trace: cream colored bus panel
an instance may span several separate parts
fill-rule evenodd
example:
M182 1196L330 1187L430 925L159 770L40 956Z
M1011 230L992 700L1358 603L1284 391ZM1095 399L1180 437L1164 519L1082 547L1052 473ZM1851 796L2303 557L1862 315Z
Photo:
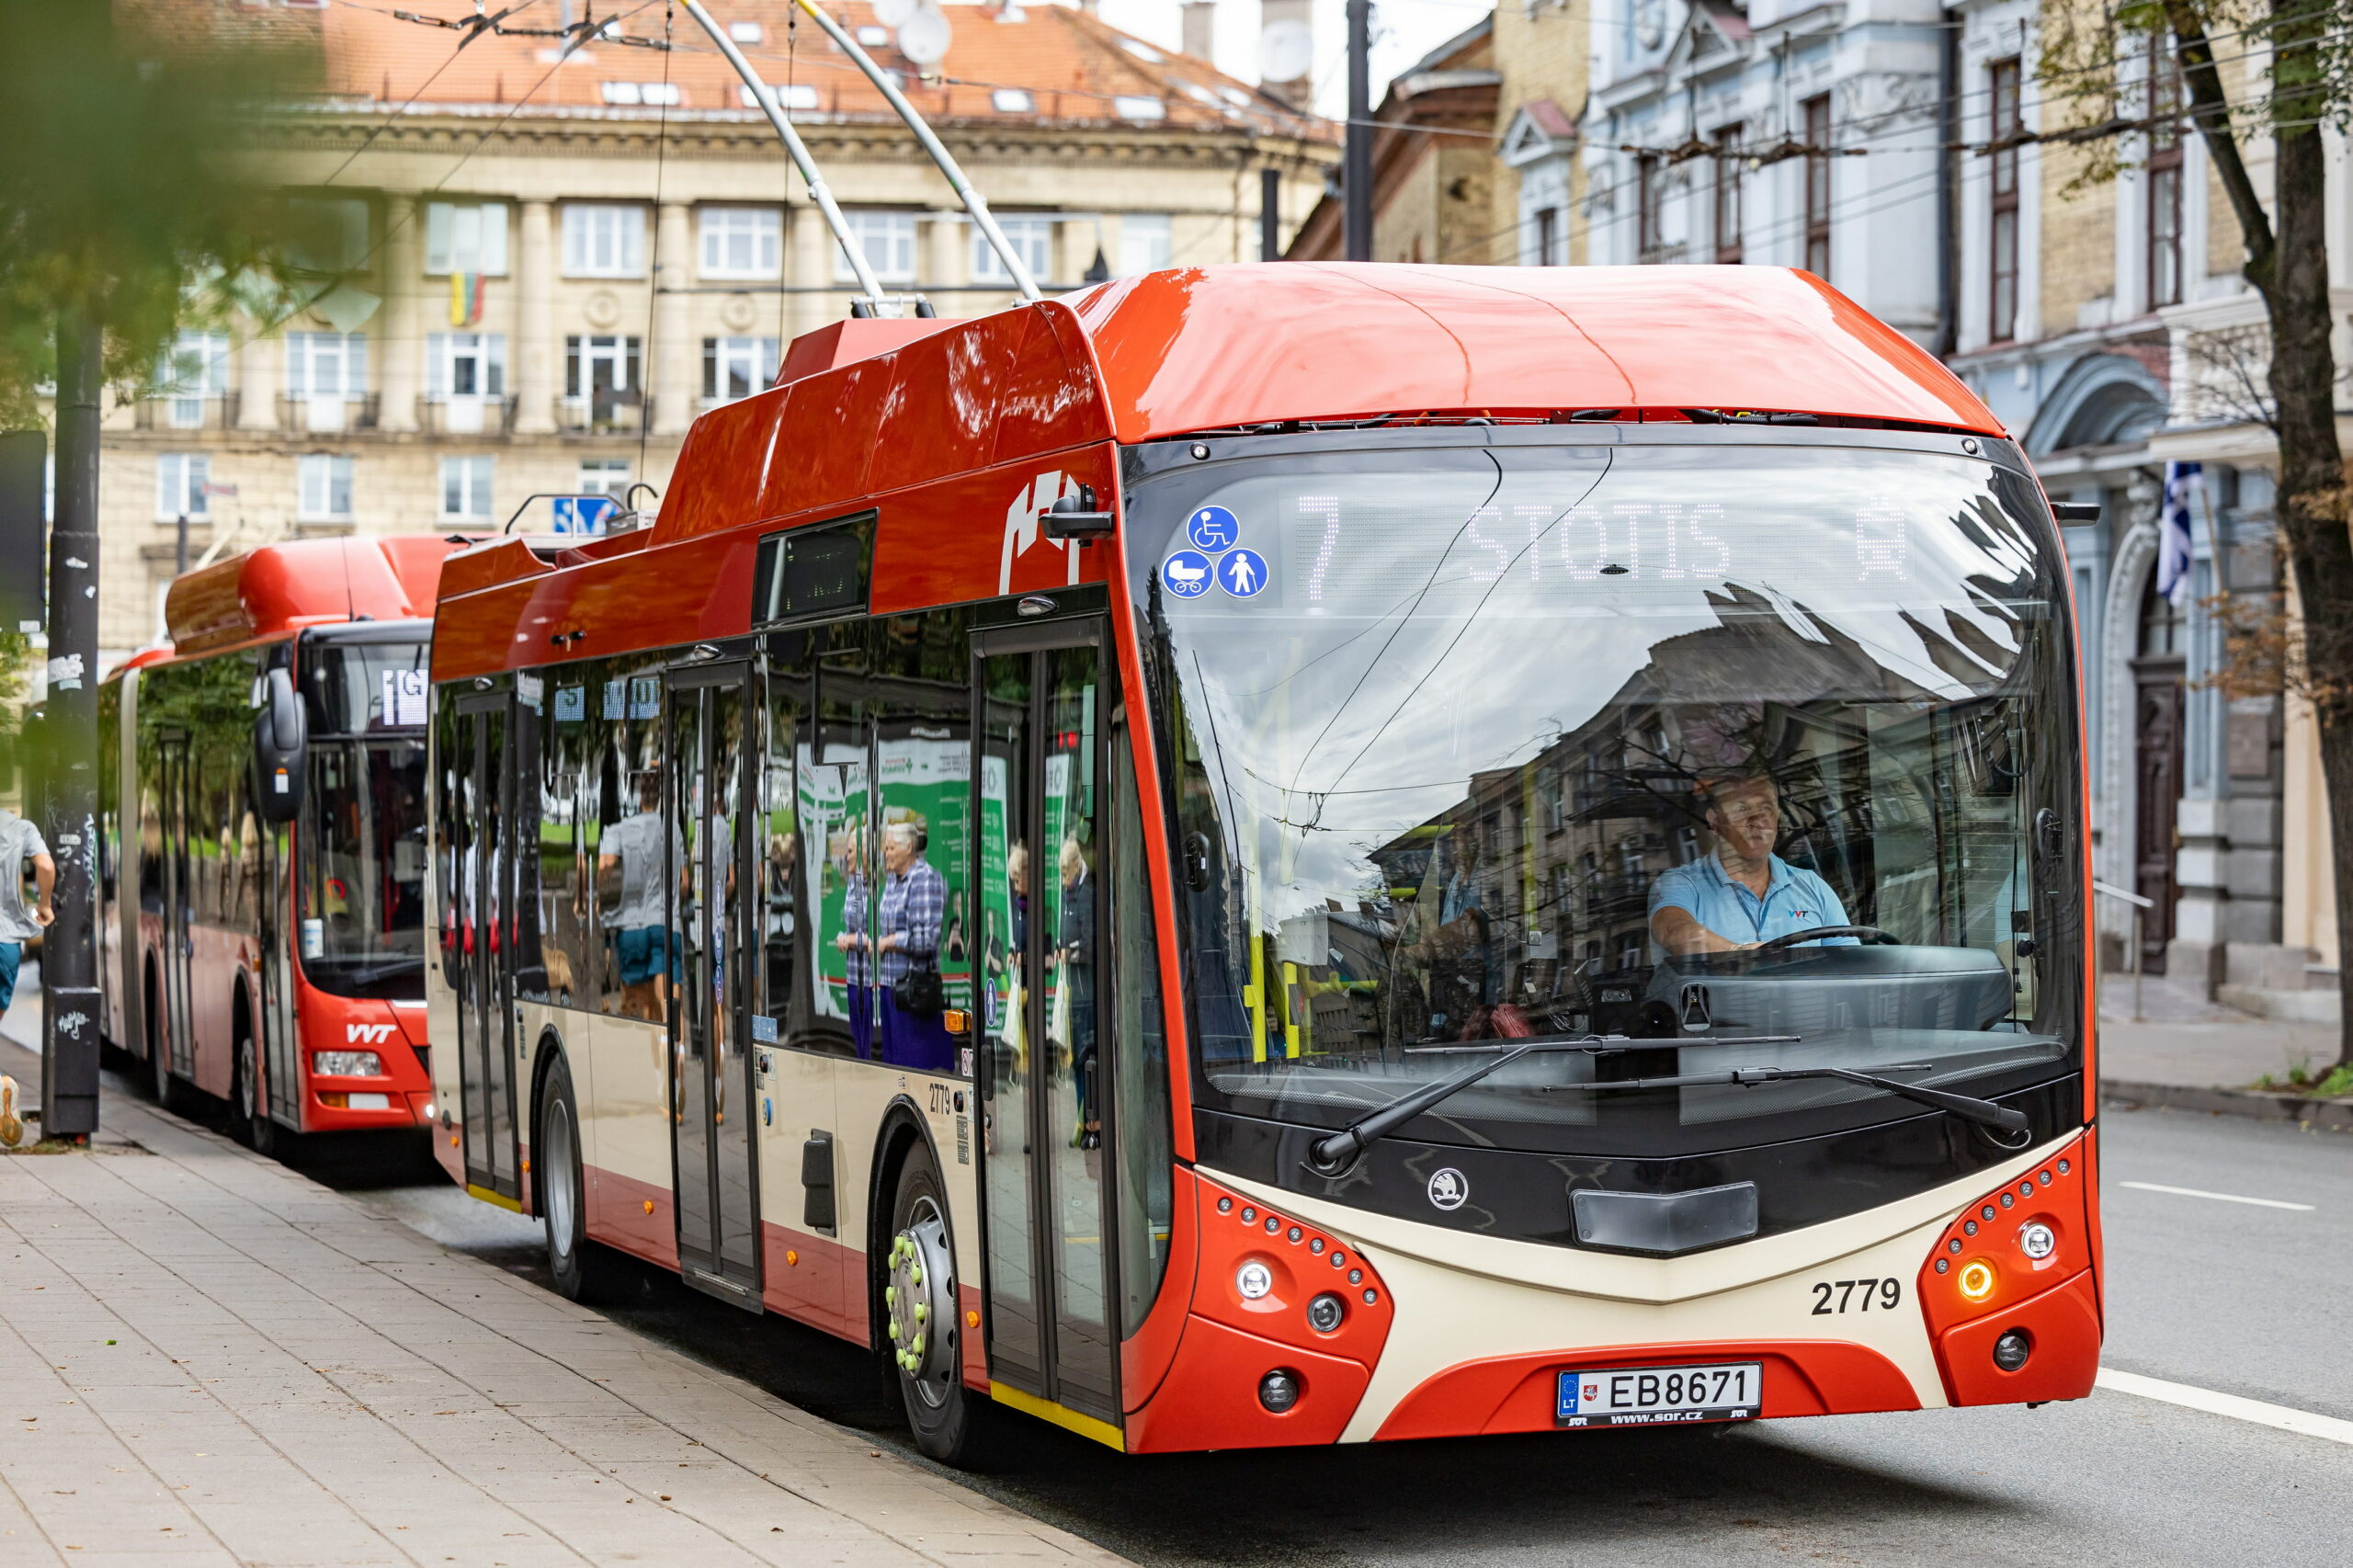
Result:
M598 1169L664 1191L672 1188L672 1137L666 1074L668 1031L656 1023L597 1014L588 1017L585 1082L575 1080L582 1096L584 1158ZM592 1176L591 1211L597 1211Z

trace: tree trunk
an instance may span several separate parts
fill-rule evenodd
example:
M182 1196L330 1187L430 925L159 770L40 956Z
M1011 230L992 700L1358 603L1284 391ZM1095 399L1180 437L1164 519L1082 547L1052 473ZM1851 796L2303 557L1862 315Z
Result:
M2272 343L2268 374L2276 417L2279 458L2278 519L2287 541L2299 596L2305 665L2330 810L2336 927L2340 947L2353 933L2353 536L2347 532L2347 476L2336 428L2326 239L2325 154L2316 110L2325 88L2312 38L2327 21L2302 0L2274 0L2274 16L2290 17L2275 34L2272 116L2275 126L2277 248L2264 277L2252 266L2248 275L2266 299ZM2340 1064L2353 1061L2353 987L2340 964L2340 989L2347 1000L2340 1037Z

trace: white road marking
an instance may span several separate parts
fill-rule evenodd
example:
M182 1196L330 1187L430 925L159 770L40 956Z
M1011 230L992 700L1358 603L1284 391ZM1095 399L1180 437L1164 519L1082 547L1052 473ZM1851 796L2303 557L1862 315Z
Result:
M2098 1371L2096 1384L2100 1388L2213 1414L2293 1433L2353 1446L2353 1422L2203 1389L2105 1368Z
M2120 1186L2146 1191L2306 1212L2315 1210L2313 1205L2260 1198L2214 1192L2166 1185L2135 1181L2121 1181Z

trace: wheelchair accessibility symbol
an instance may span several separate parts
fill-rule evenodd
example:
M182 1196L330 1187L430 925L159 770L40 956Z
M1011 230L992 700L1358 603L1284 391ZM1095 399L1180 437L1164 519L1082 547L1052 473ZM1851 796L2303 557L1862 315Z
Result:
M1197 509L1188 519L1188 529L1191 543L1200 551L1214 554L1231 548L1238 540L1238 521L1230 510L1222 506L1211 506Z
M1244 548L1237 548L1222 557L1217 563L1220 586L1232 596L1244 598L1255 597L1264 589L1267 580L1267 567L1264 559L1256 551Z
M1169 594L1181 598L1197 597L1207 592L1213 567L1210 557L1196 551L1178 551L1166 557L1162 571L1163 581Z

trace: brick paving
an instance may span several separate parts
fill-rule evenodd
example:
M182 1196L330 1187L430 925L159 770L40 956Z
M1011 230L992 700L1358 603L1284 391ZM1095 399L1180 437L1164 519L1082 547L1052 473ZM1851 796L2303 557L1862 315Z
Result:
M101 1113L114 1142L85 1153L0 1156L0 1568L19 1564L657 1564L874 1567L1117 1564L1121 1559L865 1444L845 1431L389 1219L204 1130L109 1091ZM0 1044L0 1069L29 1075L23 1052Z

